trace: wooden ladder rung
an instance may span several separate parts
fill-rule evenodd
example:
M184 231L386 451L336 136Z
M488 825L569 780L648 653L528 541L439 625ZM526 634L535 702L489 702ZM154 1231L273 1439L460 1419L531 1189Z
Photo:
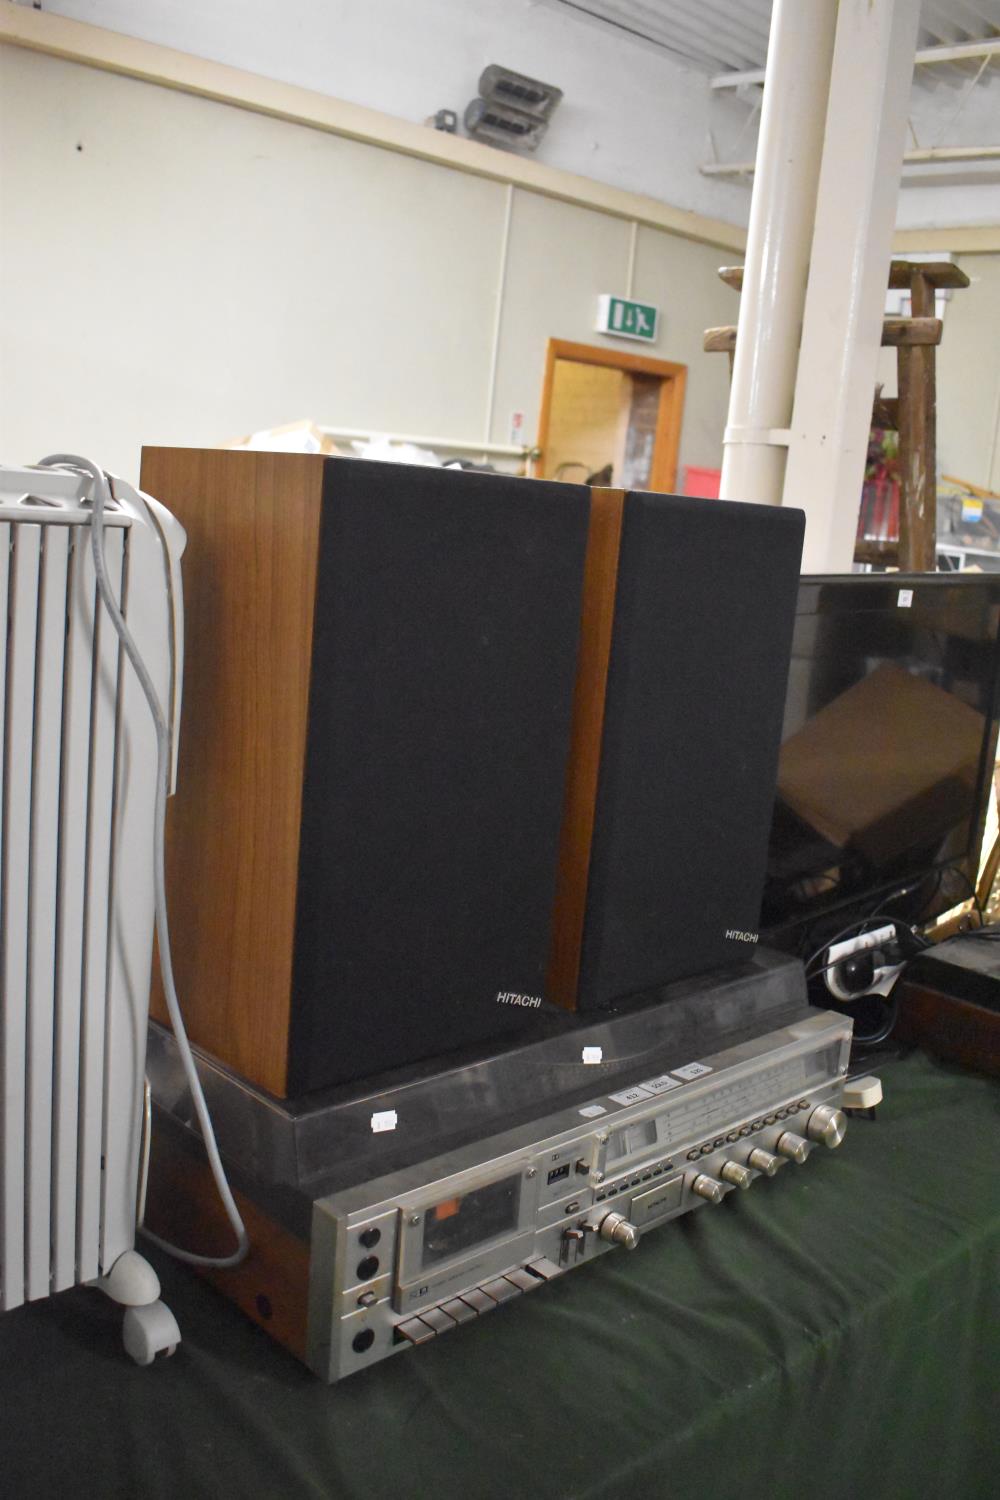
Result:
M882 347L921 346L936 345L941 342L943 324L940 319L933 317L884 318L881 341Z
M936 289L955 289L970 286L969 277L959 266L950 262L911 262L904 259L891 260L888 285L891 289L910 290L914 276L918 276L929 286ZM742 290L744 266L726 266L719 268L718 276L728 285L737 290Z
M719 327L705 330L703 346L706 352L734 352L736 342L736 327Z
M899 545L897 541L883 541L857 540L854 552L854 562L886 567L895 567L899 565Z
M943 325L941 320L933 317L885 318L883 324L881 343L884 347L933 346L941 342ZM706 329L703 338L704 352L735 352L737 330L735 325Z

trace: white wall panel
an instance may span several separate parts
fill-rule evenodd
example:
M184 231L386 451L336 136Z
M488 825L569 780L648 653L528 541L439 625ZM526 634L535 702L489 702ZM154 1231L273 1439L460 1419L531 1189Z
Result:
M729 400L729 363L725 354L706 354L702 348L705 328L737 323L739 295L718 279L718 267L735 259L722 250L686 241L642 225L638 234L633 295L637 300L650 302L660 307L661 321L656 355L688 365L688 380L679 458L678 487L684 465L721 467L722 440Z
M585 11L519 0L294 0L142 0L44 0L44 10L158 43L420 122L444 106L461 113L476 93L480 73L488 63L499 63L560 86L566 94L538 154L542 162L739 224L746 222L750 196L737 184L700 175L710 127L726 114L741 120L747 111L729 99L713 98L705 74L623 32L588 21Z
M624 290L631 228L628 223L586 209L515 189L505 285L492 430L494 441L507 441L511 413L517 409L525 413L525 430L531 440L536 434L547 342L550 337L589 343L599 342L594 327L599 293Z
M0 449L8 461L30 461L54 445L91 452L134 480L142 443L209 445L300 417L343 426L481 438L487 421L508 186L385 150L13 47L0 47L0 198L17 225L0 246ZM509 248L500 318L491 437L507 441L511 412L524 411L526 435L535 435L547 337L602 343L593 326L599 293L626 291L632 226L625 220L518 188L513 190ZM736 300L714 274L727 253L642 227L636 241L635 294L663 308L663 334L650 352L690 367L681 463L717 464L727 401L727 361L701 353L703 327L736 318Z
M53 443L99 454L102 461L135 479L141 442L203 444L302 416L347 425L480 435L491 355L505 189L500 185L395 154L10 47L0 51L0 190L8 215L17 204L17 234L6 233L0 266L0 376L4 391L0 436L7 461L32 459Z
M972 282L967 289L956 291L948 304L937 366L938 462L943 472L960 477L980 486L1000 490L1000 344L1000 255L983 255L963 258L960 263Z

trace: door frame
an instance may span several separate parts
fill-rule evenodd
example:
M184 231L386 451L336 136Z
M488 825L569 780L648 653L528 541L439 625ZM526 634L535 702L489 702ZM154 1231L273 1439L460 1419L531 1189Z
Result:
M560 359L615 368L626 372L656 377L661 381L660 396L654 442L653 460L649 483L651 489L669 493L676 489L677 463L686 384L687 365L638 355L627 351L552 338L547 342L546 357L537 435L535 473L539 477L545 477L551 406L556 361Z

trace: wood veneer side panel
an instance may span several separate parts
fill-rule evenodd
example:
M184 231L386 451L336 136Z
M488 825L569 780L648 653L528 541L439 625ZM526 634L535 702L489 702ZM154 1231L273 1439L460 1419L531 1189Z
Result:
M239 1266L228 1268L198 1267L199 1273L300 1360L307 1361L310 1248L238 1189L233 1193L250 1239L250 1253ZM196 1147L175 1140L173 1129L154 1126L145 1223L152 1231L169 1242L203 1255L222 1257L232 1254L236 1241L207 1164L196 1152Z
M569 1009L576 1009L580 963L595 812L624 503L624 490L592 488L590 522L584 570L581 632L563 818L560 839L552 940L547 979L547 998Z
M555 341L549 338L547 345L536 441L539 456L536 462L535 475L540 479L548 476L548 454L549 432L551 424L551 408L554 385L556 356Z
M278 1095L285 1093L299 845L323 464L321 456L196 450L145 449L141 485L174 512L189 536L183 563L185 606L185 660L177 793L168 807L167 876L175 973L191 1039L248 1079ZM154 984L154 1015L166 1018L157 974Z
M1000 1014L972 1002L928 988L917 982L908 982L904 980L900 986L898 1019L895 1034L899 1040L917 1044L929 1053L956 1061L973 1070L1000 1076Z
M679 366L677 374L661 382L653 462L649 486L651 490L667 493L676 493L678 458L685 396L687 371L685 366Z

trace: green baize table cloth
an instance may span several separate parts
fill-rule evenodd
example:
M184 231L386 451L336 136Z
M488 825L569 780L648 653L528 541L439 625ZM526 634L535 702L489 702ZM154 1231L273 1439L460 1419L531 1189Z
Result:
M192 1273L155 1257L185 1340L173 1358L139 1370L120 1352L120 1311L84 1288L0 1318L0 1494L8 1500L105 1500L348 1497L375 1500L654 1496L708 1500L998 1499L1000 1486L1000 1085L914 1054L880 1066L887 1096L876 1121L853 1120L841 1150L826 1152L645 1236L635 1253L617 1252L420 1349L410 1350L334 1388L325 1387Z

